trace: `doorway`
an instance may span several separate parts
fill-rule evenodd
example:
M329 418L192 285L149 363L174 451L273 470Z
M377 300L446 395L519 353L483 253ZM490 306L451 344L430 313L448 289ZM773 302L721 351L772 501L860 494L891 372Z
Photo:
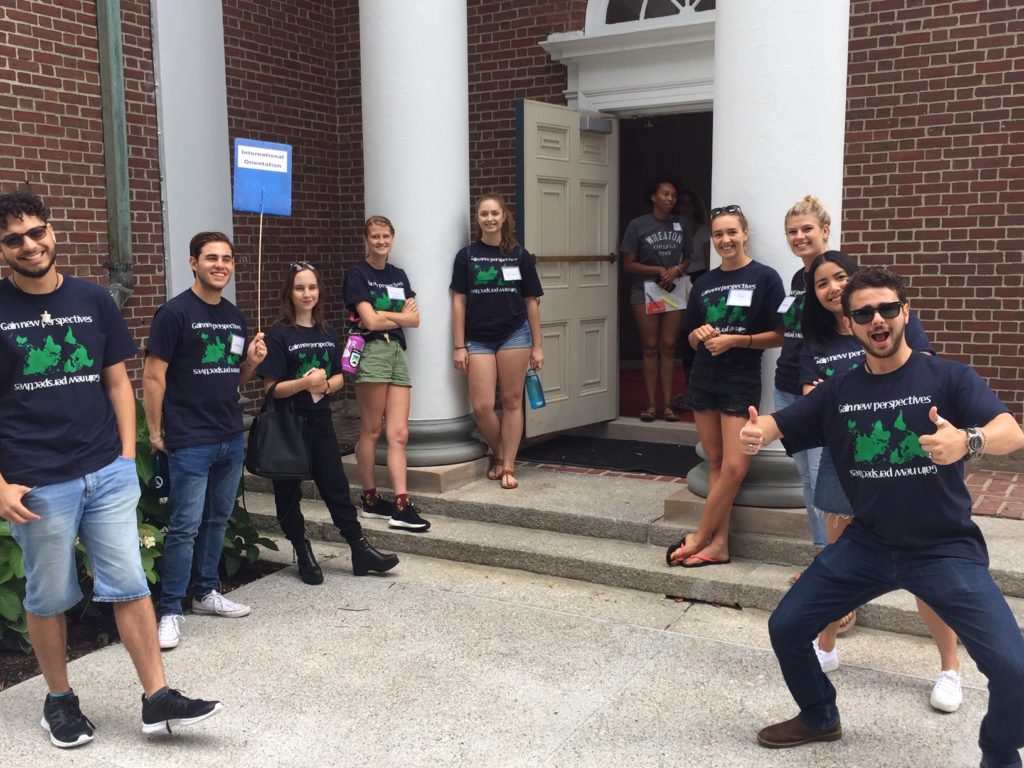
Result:
M648 183L659 174L672 174L681 179L683 187L696 193L708 208L710 204L712 144L712 112L692 112L680 114L620 118L620 181L619 234L620 240L630 220L650 212L651 204L645 193ZM619 335L619 416L638 417L646 402L642 374L642 349L630 307L628 282L620 272L618 299ZM676 356L676 375L673 395L685 390L685 380L682 371L682 345L686 344L685 338L680 338Z

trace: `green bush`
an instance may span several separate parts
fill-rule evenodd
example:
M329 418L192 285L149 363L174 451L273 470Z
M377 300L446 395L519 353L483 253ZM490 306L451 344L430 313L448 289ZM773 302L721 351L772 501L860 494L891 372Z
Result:
M158 585L159 575L156 564L162 554L165 530L168 524L167 506L151 487L155 471L155 460L152 454L147 424L141 401L137 401L136 415L137 439L136 465L141 489L141 497L137 508L140 555L149 584ZM23 602L25 592L25 578L21 549L13 539L8 521L0 521L0 648L31 651ZM222 574L233 577L244 565L257 561L262 548L279 549L274 542L262 536L252 524L244 505L243 486L240 482L233 512L226 532L221 564ZM81 543L77 542L79 580L86 599L82 603L82 613L96 611L95 606L88 600L92 593L92 569Z

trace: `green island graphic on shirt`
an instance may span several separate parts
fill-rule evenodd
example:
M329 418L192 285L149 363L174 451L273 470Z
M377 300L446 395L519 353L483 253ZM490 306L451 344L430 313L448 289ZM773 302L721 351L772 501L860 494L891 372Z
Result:
M873 462L886 460L892 465L904 464L915 458L928 458L919 443L918 435L907 428L901 409L892 425L891 431L886 429L881 419L874 421L870 434L861 433L855 420L848 420L848 431L855 437L855 450L854 461L859 462ZM894 439L898 441L894 448L890 448Z
M830 366L825 369L824 374L825 378L829 378L835 375L836 371L834 367ZM851 364L848 370L851 371L859 367L859 363L856 362Z
M207 333L199 333L200 338L205 344L203 355L200 361L200 365L207 364L224 364L233 366L238 364L240 360L240 355L232 354L227 352L230 335L225 340L215 335L211 339L211 335Z
M485 270L476 265L473 265L474 275L474 285L485 285L494 281L498 286L502 286L505 282L503 276L496 265L492 265L489 269Z
M799 329L801 324L799 317L804 301L803 297L799 297L794 299L790 306L783 315L783 323L785 331Z
M372 306L376 311L391 311L400 312L404 304L404 300L399 300L393 301L388 295L386 290L382 291L376 290L371 288L369 292Z
M65 348L54 340L52 335L47 335L41 347L36 347L30 344L26 336L15 336L15 342L27 352L22 375L44 375L56 372L59 367L66 373L74 373L93 366L95 361L90 357L87 349L78 342L70 326L63 339L65 344L70 345L70 349L61 366L61 361Z
M733 325L744 324L748 318L744 307L735 306L731 307L728 306L728 296L723 296L716 302L712 303L706 296L703 300L705 307L705 316L707 324L713 324L723 320L728 324Z
M328 379L332 374L328 351L324 350L322 354L322 358L318 358L317 353L310 353L298 352L297 355L299 366L295 378L299 379L306 375L307 371L317 368L323 369Z

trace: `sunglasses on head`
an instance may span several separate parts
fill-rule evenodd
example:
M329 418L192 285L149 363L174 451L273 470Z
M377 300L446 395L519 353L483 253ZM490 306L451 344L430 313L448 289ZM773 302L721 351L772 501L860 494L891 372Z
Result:
M853 321L859 325L866 325L872 322L876 312L884 319L893 319L899 314L903 306L903 302L899 301L884 303L875 306L866 306L849 312L848 315Z
M317 271L317 266L315 263L302 261L304 262L297 262L290 265L291 270L296 272L301 270L308 269L313 271Z
M709 212L711 219L724 214L729 214L742 213L742 210L740 206L736 204L732 204L724 206L713 208Z
M49 226L44 224L30 229L23 233L8 235L0 239L0 243L9 248L18 248L22 246L26 237L36 242L41 241L47 234L47 227Z

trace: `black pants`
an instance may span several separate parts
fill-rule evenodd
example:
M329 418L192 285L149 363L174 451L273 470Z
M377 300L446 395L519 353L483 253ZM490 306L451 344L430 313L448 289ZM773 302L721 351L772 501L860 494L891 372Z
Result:
M341 464L339 447L329 410L318 410L310 414L307 424L311 434L311 452L312 478L320 495L328 507L332 520L344 539L350 543L358 540L363 534L356 512L351 500L349 485ZM301 542L305 537L305 521L300 509L301 495L300 481L273 481L278 521L286 538L293 542Z

